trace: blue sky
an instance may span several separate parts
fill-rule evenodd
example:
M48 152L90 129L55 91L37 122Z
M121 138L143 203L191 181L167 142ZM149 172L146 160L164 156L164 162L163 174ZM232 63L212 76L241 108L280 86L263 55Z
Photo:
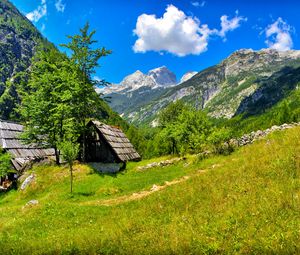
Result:
M97 31L95 38L99 41L98 45L113 50L113 54L100 60L101 66L95 75L113 83L118 83L127 75L139 69L145 73L154 68L165 65L176 74L178 81L186 71L199 71L205 68L218 63L235 51L242 48L250 48L257 50L264 48L273 48L281 50L299 49L299 37L300 25L299 18L300 2L296 0L287 0L283 1L275 0L242 0L204 0L167 0L87 0L83 1L75 0L10 0L25 15L26 15L48 40L57 45L67 42L66 35L76 34L86 21L90 22L91 28Z

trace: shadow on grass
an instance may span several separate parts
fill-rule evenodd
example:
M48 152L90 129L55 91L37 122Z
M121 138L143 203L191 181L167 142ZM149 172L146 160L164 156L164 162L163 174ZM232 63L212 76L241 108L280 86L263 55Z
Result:
M93 196L95 195L95 191L91 191L89 192L74 192L74 195L78 196L82 196L86 197Z
M105 176L109 176L115 178L116 178L120 175L124 175L126 173L126 169L119 168L121 169L118 170L112 171L114 172L104 169L106 168L102 168L102 170L98 169L100 168L95 167L95 165L93 164L89 164L89 165L91 168L91 170L89 174L96 174L104 178ZM103 164L102 167L104 166Z

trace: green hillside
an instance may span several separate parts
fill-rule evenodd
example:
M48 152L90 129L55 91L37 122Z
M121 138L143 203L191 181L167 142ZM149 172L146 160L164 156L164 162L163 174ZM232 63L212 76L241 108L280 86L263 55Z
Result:
M88 165L75 165L75 191L73 196L69 196L69 179L67 167L38 166L32 169L36 176L35 182L24 191L12 191L0 197L0 236L1 254L223 254L300 254L300 157L300 127L285 131L273 133L265 139L239 149L229 156L219 156L200 161L194 155L172 166L158 167L142 171L137 168L150 162L148 161L130 164L127 170L116 175L102 175L94 173ZM25 206L32 198L39 201L38 205Z
M48 42L33 25L29 20L25 17L7 0L0 0L0 36L1 40L0 45L0 118L7 119L16 118L15 106L20 102L19 88L26 79L23 75L20 79L20 73L28 69L31 64L32 58L39 47L45 48L54 47L54 45Z
M299 89L295 89L297 90L287 92L285 90L285 97L271 107L267 109L262 109L260 113L249 115L245 114L237 116L229 120L221 121L220 120L220 124L230 126L236 136L240 136L251 131L262 130L269 128L274 125L280 125L286 123L299 122L300 118L300 93ZM256 112L259 110L259 104L257 104ZM281 84L290 84L286 81Z

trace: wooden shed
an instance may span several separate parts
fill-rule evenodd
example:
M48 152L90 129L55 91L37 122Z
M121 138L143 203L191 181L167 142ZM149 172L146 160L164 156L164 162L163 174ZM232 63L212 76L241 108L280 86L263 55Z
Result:
M88 124L89 131L87 135L86 148L86 153L87 161L90 162L116 163L125 163L128 161L137 161L141 159L140 155L137 152L132 145L129 140L120 128L104 124L104 123L95 120L91 120Z
M14 167L17 171L22 171L30 162L52 157L54 156L54 149L49 149L41 148L41 146L30 144L25 144L20 137L20 136L23 131L23 126L19 124L7 121L0 120L0 146L2 149L10 154L12 159L12 163Z

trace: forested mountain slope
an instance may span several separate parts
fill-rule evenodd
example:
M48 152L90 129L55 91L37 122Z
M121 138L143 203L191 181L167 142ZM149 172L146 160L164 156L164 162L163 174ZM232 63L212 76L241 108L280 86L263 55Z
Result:
M26 91L27 81L27 75L25 71L31 70L30 69L32 58L39 49L43 50L44 49L55 48L55 46L46 39L41 34L27 18L19 12L17 8L7 0L0 0L0 119L8 119L19 120L19 116L16 109L21 100L21 91L25 89ZM108 123L119 125L126 129L128 128L127 123L122 120L117 114L113 112L109 106L103 100L102 105L102 111L99 113L101 118L106 119Z
M199 109L204 108L212 117L223 118L231 118L236 115L244 113L248 116L262 112L271 107L285 97L290 92L297 89L299 81L300 51L293 50L287 51L278 51L269 49L265 49L258 51L242 49L234 53L217 65L213 66L202 71L197 74L190 79L175 87L167 88L164 93L154 100L129 111L125 110L126 113L125 117L134 122L138 123L149 122L156 118L158 112L174 100L180 99L189 103Z
M22 15L8 0L0 0L0 118L7 119L16 117L13 109L19 101L18 86L20 85L20 81L17 77L20 72L28 69L31 63L31 60L38 47L55 47L46 40L27 18Z

